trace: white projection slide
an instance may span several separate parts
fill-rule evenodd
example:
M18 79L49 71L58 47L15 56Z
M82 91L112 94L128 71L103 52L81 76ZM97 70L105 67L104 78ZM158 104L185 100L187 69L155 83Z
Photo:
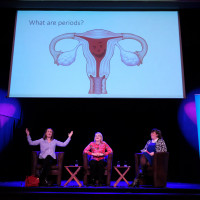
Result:
M135 12L127 11L35 11L17 11L10 76L9 91L9 97L53 97L76 98L184 98L184 87L181 57L179 26L178 12L174 11L139 11Z

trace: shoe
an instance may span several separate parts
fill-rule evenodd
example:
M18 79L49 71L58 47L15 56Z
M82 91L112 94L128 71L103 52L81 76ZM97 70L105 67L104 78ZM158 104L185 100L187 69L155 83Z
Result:
M143 169L139 169L139 174L137 175L141 178L145 177L144 176L144 170Z
M105 185L103 180L100 179L99 182L99 187L101 187Z
M96 186L95 181L95 179L93 179L92 178L91 183L87 184L90 186Z
M41 180L39 185L42 186L51 186L53 184L49 183L47 179L42 179L44 180Z
M94 186L97 186L93 183L89 183L88 186L96 187Z
M40 181L39 186L44 186L44 187L48 186L46 182L45 184L45 181Z
M43 171L44 171L42 167L38 172L38 176L41 177L42 177Z
M129 187L139 187L139 179L137 178L135 178L132 184L129 185Z

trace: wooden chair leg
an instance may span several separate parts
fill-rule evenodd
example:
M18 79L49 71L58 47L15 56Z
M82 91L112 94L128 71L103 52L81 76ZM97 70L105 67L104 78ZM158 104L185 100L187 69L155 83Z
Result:
M83 184L86 185L88 184L88 178L87 173L85 173L83 179Z
M60 186L61 184L61 174L57 175L57 185Z

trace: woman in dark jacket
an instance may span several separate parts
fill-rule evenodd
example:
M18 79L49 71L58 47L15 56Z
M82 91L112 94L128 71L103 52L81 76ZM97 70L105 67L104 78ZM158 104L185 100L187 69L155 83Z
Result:
M167 152L167 148L165 142L162 138L162 135L160 130L156 129L152 129L151 134L151 140L148 141L145 146L144 149L141 150L142 154L140 158L140 161L139 172L136 176L132 184L131 185L132 187L137 186L139 186L139 179L143 174L143 170L144 170L146 166L154 164L153 163L153 159L155 151L156 152Z

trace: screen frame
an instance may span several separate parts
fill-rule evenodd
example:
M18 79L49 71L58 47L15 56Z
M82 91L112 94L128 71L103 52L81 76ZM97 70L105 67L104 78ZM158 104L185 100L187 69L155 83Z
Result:
M97 9L99 10L93 9L68 9L64 10L40 9L17 9L15 15L14 29L12 47L11 58L9 74L8 91L8 97L11 98L17 98L15 97L10 97L11 82L12 70L13 60L14 50L15 38L16 34L17 16L18 11L92 11L99 12L103 11L108 12L119 12L121 11L126 12L124 11L131 12L136 12L140 11L142 12L146 12L153 11L151 12L169 11L173 11L177 12L178 16L179 39L180 57L181 55L180 63L181 61L181 72L183 93L183 97L168 97L170 98L164 97L117 97L91 97L38 97L28 97L30 96L22 97L16 97L19 98L57 98L76 99L184 99L186 98L185 79L184 72L184 68L182 48L181 28L180 21L180 11L177 9L171 9L161 10L153 9L155 10L149 9L142 10L134 9L119 9L121 10L114 8L116 9Z

